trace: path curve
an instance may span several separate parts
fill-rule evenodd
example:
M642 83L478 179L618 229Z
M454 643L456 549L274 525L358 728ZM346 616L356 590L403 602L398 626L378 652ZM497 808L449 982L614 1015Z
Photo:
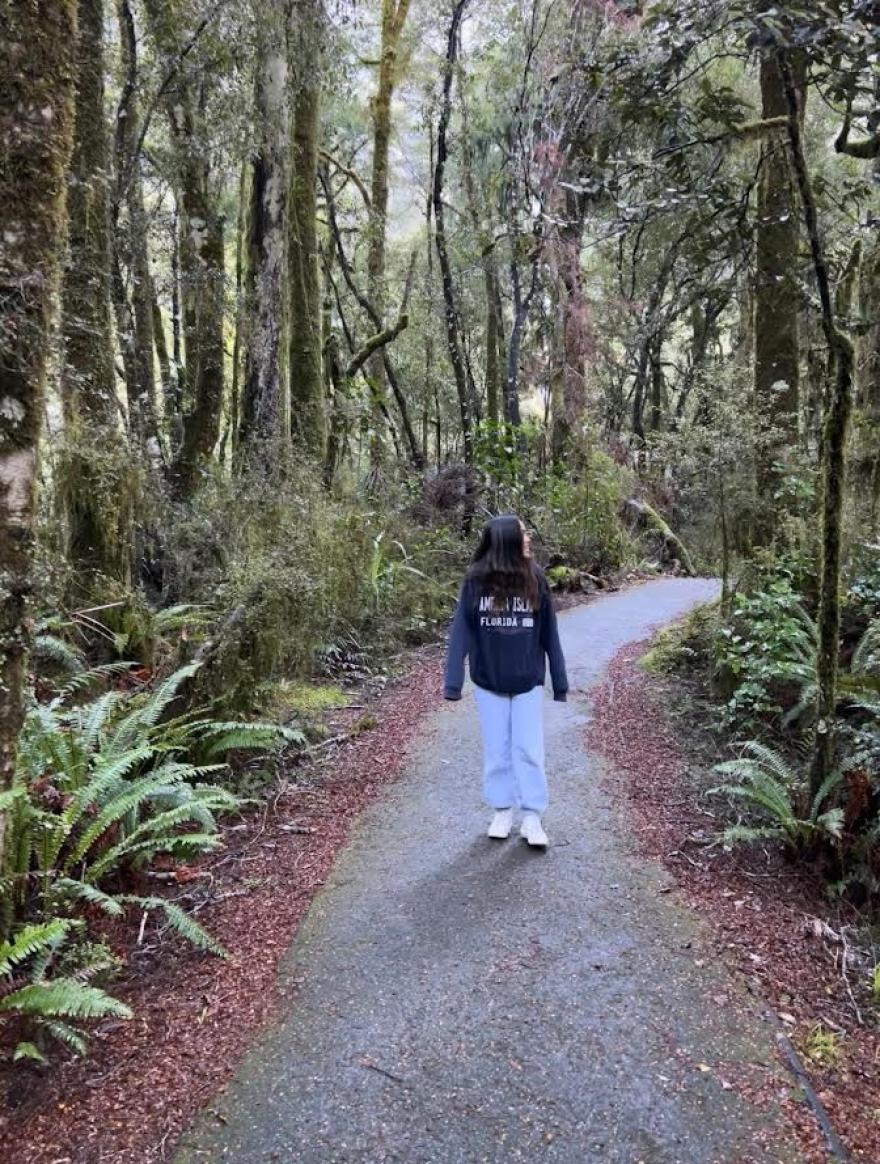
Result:
M778 1073L771 1034L756 1005L702 949L700 923L675 900L663 870L636 855L584 739L591 688L617 650L716 594L714 582L665 578L610 596L559 616L572 691L568 704L547 703L547 750L552 802L545 819L552 849L541 856L517 840L499 844L483 838L487 814L479 799L479 729L471 698L443 706L428 722L402 776L367 810L312 907L282 970L282 986L292 994L289 1012L255 1046L233 1081L184 1137L177 1162L234 1160L237 1164L278 1161L300 1164L469 1164L540 1159L565 1164L740 1164L797 1159L776 1135L775 1117L752 1108L726 1081L745 1065L760 1064L771 1078ZM773 1148L755 1147L762 1135L776 1141Z

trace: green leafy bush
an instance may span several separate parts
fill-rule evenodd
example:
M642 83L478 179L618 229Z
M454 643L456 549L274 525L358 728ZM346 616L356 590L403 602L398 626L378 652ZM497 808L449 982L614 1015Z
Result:
M816 628L787 577L776 577L749 593L737 593L734 597L730 621L719 629L716 662L722 681L730 688L727 712L732 725L740 727L753 724L757 718L778 715L795 702L800 689L814 678L816 643Z
M577 477L573 479L566 475L549 475L544 478L528 511L528 515L539 534L543 550L549 558L558 557L570 566L584 568L595 573L611 573L636 559L635 549L620 518L620 508L626 489L621 469L605 454L594 450L583 465Z

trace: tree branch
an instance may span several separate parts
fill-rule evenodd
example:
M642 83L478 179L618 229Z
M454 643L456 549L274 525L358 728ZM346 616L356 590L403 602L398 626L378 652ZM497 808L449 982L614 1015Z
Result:
M331 164L341 173L347 177L354 183L362 197L366 208L369 211L372 205L369 193L363 181L353 169L346 165L328 151L323 148L320 152L321 159Z

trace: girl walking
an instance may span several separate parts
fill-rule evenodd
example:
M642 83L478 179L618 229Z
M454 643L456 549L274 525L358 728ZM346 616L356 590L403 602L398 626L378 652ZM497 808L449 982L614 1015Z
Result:
M543 686L545 678L545 658L549 659L554 700L564 702L569 686L547 579L531 558L528 533L518 516L506 515L492 519L486 526L462 586L450 634L445 673L444 698L460 700L464 677L464 659L468 658L482 730L484 749L483 788L485 800L494 811L487 836L501 840L510 837L515 806L522 808L521 836L533 847L545 849L548 841L541 822L548 800L543 741Z

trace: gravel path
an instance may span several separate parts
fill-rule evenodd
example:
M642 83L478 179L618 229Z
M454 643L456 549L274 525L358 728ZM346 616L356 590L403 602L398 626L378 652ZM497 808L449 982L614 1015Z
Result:
M309 914L283 968L283 986L291 992L290 1012L256 1044L231 1084L183 1139L178 1164L212 1161L256 1162L466 1164L541 1159L569 1164L606 1161L624 1164L740 1164L797 1159L777 1134L778 1117L750 1106L728 1082L758 1062L776 1087L772 1032L756 1005L707 954L699 924L674 898L662 869L637 857L583 740L591 687L617 649L714 594L712 582L667 578L613 595L559 617L572 691L568 704L547 703L547 746L552 802L545 819L552 848L543 856L516 840L494 844L483 837L487 816L479 798L479 731L472 699L444 706L433 716L402 777L366 812Z

